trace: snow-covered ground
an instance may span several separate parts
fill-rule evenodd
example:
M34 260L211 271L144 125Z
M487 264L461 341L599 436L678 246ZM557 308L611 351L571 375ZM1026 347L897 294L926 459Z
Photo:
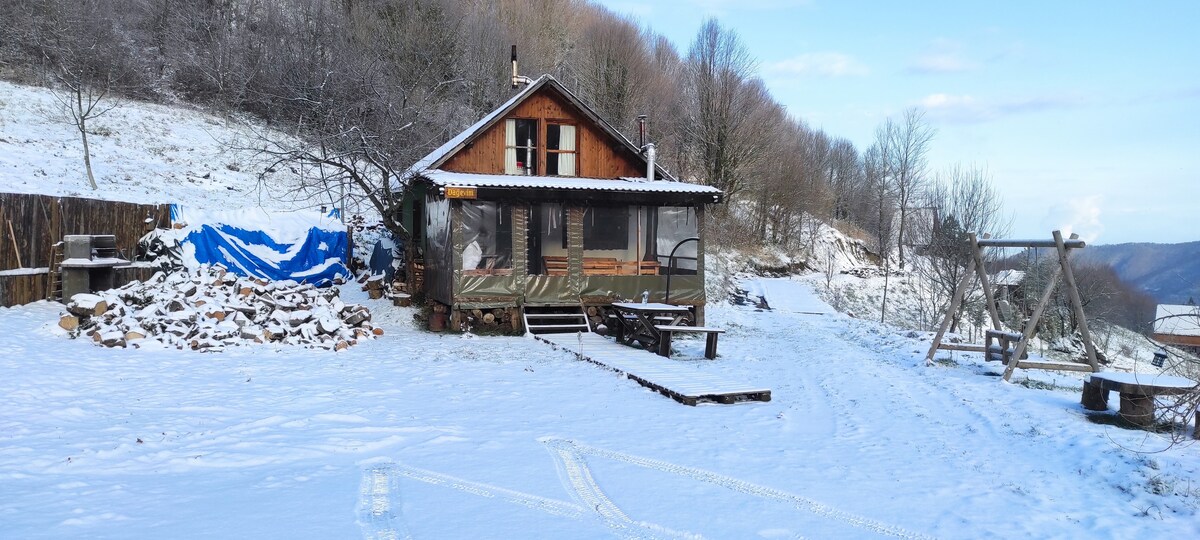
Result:
M1186 538L1200 536L1200 456L1195 445L1170 446L1162 436L1090 422L1080 407L1078 379L1043 390L998 381L996 368L960 352L954 361L923 367L927 341L835 313L811 292L820 278L742 278L742 287L765 295L774 309L711 305L708 323L726 328L717 361L701 360L702 341L683 341L683 362L773 390L773 402L688 407L529 338L431 334L413 328L412 310L365 299L355 286L342 290L346 301L369 304L385 336L339 353L254 346L212 354L170 350L107 349L64 337L54 325L61 306L46 302L0 311L0 535L7 538L633 538L1009 538Z
M197 209L220 210L253 207L285 210L337 205L327 196L311 198L291 189L314 173L290 166L278 167L259 178L270 163L250 148L260 146L262 137L287 141L287 136L243 119L218 116L194 109L153 104L129 100L108 102L119 105L89 124L89 143L98 190L89 188L84 167L82 145L78 130L66 118L60 104L49 90L0 81L0 191L84 197L142 203L181 203ZM348 207L350 213L361 210Z

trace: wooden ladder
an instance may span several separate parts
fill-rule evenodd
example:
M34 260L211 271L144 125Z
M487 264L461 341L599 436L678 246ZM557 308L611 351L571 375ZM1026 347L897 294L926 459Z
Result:
M49 267L48 269L46 299L53 301L57 301L61 300L62 294L62 285L61 264L63 260L63 256L64 242L60 241L50 246L50 254L48 263Z

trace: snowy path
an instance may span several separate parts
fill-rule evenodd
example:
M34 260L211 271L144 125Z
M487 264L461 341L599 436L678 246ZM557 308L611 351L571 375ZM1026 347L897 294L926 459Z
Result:
M766 295L774 311L712 305L709 322L727 329L718 361L693 361L698 371L773 389L772 402L686 407L614 374L530 339L435 335L411 330L411 310L370 303L386 336L341 353L253 348L206 354L169 350L107 350L51 332L57 308L47 303L0 311L0 538L290 537L303 538L816 538L1200 537L1200 455L1194 445L1141 455L1121 447L1161 450L1159 437L1089 423L1078 404L1078 389L1038 390L998 382L981 363L959 354L957 367L922 367L924 344L899 332L839 316L814 298L804 280L762 279L746 284ZM700 356L703 340L679 340L684 355Z

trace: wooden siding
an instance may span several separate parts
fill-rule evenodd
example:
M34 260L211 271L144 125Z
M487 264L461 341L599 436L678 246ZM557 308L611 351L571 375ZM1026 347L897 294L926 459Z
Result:
M151 226L170 228L169 205L150 205L72 197L58 197L45 195L0 193L0 246L0 270L48 267L50 263L50 247L65 235L76 234L116 234L117 247L131 258L135 252L136 243L147 230L146 217L151 216L156 220ZM11 237L8 228L9 221L14 229ZM19 251L14 251L14 238ZM21 265L17 265L18 253Z
M645 166L643 161L628 150L621 142L614 140L601 128L593 124L585 115L546 87L517 106L506 118L531 118L539 120L538 171L546 171L546 156L545 147L547 122L572 124L577 127L577 172L579 177L600 178L637 177L644 176ZM442 169L455 172L491 174L504 174L505 124L503 118L475 139L473 143L459 151L442 165Z
M49 290L49 275L47 271L42 273L0 276L0 307L10 307L35 302L47 298ZM160 268L149 266L123 266L114 268L115 274L114 287L120 287L132 281L144 281L150 278Z

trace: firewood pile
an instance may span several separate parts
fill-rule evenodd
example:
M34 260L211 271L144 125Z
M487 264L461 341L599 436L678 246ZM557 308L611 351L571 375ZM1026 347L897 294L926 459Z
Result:
M276 343L328 350L343 350L363 339L372 339L383 334L383 329L372 326L370 312L366 307L342 302L337 288L320 289L293 281L269 281L239 277L219 267L203 267L195 272L157 273L145 282L134 281L120 288L93 294L82 294L73 296L58 324L74 337L86 336L105 347L139 347L151 341L175 348L214 352L230 347L259 343Z
M368 293L369 299L376 299L387 298L392 300L395 306L407 307L411 305L411 297L406 283L400 280L395 280L388 285L383 274L364 274L359 278L359 282L362 283L362 290Z

